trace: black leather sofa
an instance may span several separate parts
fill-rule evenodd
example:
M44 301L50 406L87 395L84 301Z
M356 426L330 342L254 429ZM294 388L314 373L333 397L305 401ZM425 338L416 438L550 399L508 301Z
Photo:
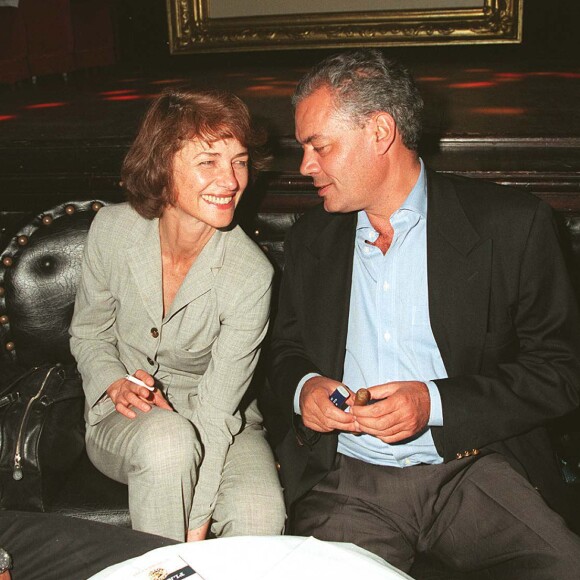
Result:
M16 363L29 366L45 363L72 363L68 342L68 331L86 235L95 214L105 202L96 200L65 203L43 212L16 233L1 254L0 273L0 369ZM105 477L92 466L84 454L54 498L49 498L48 510L124 526L130 526L126 487ZM241 224L272 260L279 274L283 266L283 241L285 232L299 216L299 211L274 211L255 213L244 220ZM580 508L580 415L576 413L553 424L554 441L560 456L563 476L577 497L576 505ZM277 442L285 428L285 418L281 416L267 387L263 371L259 367L254 383L273 443ZM580 218L562 219L563 234L576 284L580 280ZM580 518L578 514L570 514L570 522L580 530ZM267 343L263 351L262 362L267 360Z

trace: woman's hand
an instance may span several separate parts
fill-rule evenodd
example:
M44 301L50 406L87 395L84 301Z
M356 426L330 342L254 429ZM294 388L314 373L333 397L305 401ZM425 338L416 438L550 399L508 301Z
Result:
M109 386L106 392L114 404L117 412L118 412L130 419L134 419L137 415L130 407L134 407L144 412L150 411L152 406L157 406L171 411L173 410L161 392L156 388L152 391L142 386L137 385L123 377ZM137 370L134 374L135 377L141 380L150 387L154 387L155 381L149 374L142 370Z
M208 520L205 524L194 530L188 530L187 535L186 541L191 542L205 540L210 526L211 520Z

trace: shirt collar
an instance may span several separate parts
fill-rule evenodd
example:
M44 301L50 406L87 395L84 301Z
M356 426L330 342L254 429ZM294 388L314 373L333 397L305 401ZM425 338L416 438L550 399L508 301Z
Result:
M420 173L416 182L411 191L401 206L397 211L406 210L419 214L422 218L426 218L427 214L427 192L425 168L423 161L419 157L420 165ZM373 229L367 214L363 209L357 213L357 230L364 228L369 228Z

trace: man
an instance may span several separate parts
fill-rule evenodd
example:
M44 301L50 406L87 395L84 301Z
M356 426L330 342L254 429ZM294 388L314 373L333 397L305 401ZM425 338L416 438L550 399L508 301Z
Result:
M379 52L366 50L329 57L299 82L294 98L297 141L303 146L302 174L311 176L324 204L305 215L290 232L285 245L286 262L273 338L272 383L295 424L278 449L293 533L355 543L374 552L406 572L421 552L472 578L577 578L580 567L580 540L546 504L564 510L556 462L544 424L580 405L580 322L548 205L532 196L482 181L439 175L426 168L417 153L423 102L408 72L397 63L386 61ZM346 412L334 406L328 398L341 383L354 390L369 388L373 404L354 407L351 394Z

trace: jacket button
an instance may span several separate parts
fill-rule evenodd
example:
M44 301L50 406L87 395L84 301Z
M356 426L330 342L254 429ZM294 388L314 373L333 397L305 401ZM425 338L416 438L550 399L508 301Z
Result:
M480 454L480 450L478 449L473 449L471 452L471 454L475 456Z
M459 460L463 458L463 456L461 452L457 452L459 453L456 453L456 459Z
M155 328L151 328L151 331L150 331L153 338L157 338L159 337L159 333L158 329L154 327Z
M150 365L154 365L155 364L153 360L149 357L147 357L147 361Z

